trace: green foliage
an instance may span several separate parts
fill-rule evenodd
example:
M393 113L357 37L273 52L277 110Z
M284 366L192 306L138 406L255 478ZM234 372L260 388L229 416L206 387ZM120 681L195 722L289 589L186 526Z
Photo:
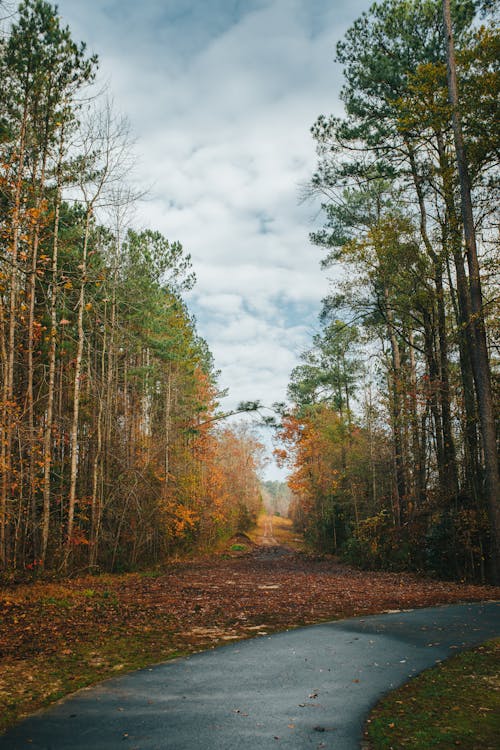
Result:
M213 359L206 342L197 334L195 321L182 297L195 283L190 257L180 244L153 230L124 229L133 192L126 182L131 161L127 129L95 91L84 91L94 78L98 59L88 56L84 44L75 44L53 6L43 0L25 0L0 44L0 294L1 340L0 447L0 566L35 578L43 569L136 570L176 552L207 544L254 522L260 501L257 475L259 446L247 436L225 435L225 450L238 443L234 468L224 462L215 425L218 392ZM242 454L247 468L240 492L232 481ZM258 410L258 402L246 402L245 410Z
M311 129L319 158L309 189L321 202L324 222L310 239L326 251L322 266L333 269L331 291L322 304L321 331L290 377L291 421L285 425L283 459L295 469L289 483L295 495L292 505L295 523L318 549L334 550L342 537L345 558L364 567L425 570L439 576L483 580L487 574L489 545L484 506L485 431L478 428L479 379L473 332L471 289L479 280L465 269L456 164L447 79L443 11L441 0L381 0L360 16L337 45L337 60L344 68L344 117L321 115ZM496 203L494 146L500 81L498 66L499 29L478 25L479 4L470 0L458 0L451 5L459 77L460 111L474 191L474 215L484 238L496 232L490 206ZM489 271L499 263L485 238L482 280L492 301L495 294ZM346 521L345 534L335 521L336 508L341 508ZM493 379L498 363L492 358ZM495 527L495 507L489 521Z
M292 372L288 391L290 397L297 405L304 406L320 403L329 403L342 413L348 411L350 400L354 394L355 384L361 372L361 364L352 351L359 340L358 329L337 319L323 324L322 332L313 337L313 348L301 357L305 363L295 368Z
M87 58L85 44L78 45L72 40L69 28L62 28L57 13L57 8L42 0L28 0L20 4L18 20L13 24L7 41L3 41L0 58L0 69L2 73L3 105L11 139L25 119L26 113L30 113L30 135L35 144L54 142L56 135L62 124L75 120L74 110L67 101L76 91L94 79L98 59L94 56Z
M489 545L488 532L488 521L485 510L477 509L472 502L466 498L461 498L462 502L435 513L429 518L424 545L424 565L429 572L438 577L445 578L452 576L464 580L485 580L485 555Z
M346 543L342 552L345 559L352 564L367 569L403 570L412 568L414 563L411 546L405 539L405 535L399 529L395 528L392 514L386 510L382 510L377 514L361 521L351 537Z

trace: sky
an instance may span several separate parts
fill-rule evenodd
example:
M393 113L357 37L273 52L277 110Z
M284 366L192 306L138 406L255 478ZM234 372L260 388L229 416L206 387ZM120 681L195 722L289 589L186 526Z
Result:
M58 0L59 13L77 41L85 41L90 52L99 54L100 81L108 84L116 109L130 120L137 157L133 180L148 193L135 207L134 227L158 229L171 241L179 240L191 256L198 283L187 299L201 335L207 340L220 374L220 387L230 389L220 406L227 411L243 400L258 400L267 406L285 399L290 374L317 328L317 314L330 282L320 267L321 251L310 244L309 233L322 224L319 204L300 201L301 192L315 169L315 149L309 129L320 114L341 114L342 70L334 61L335 45L355 19L372 4L364 0L141 0ZM283 478L283 473L270 462L265 478ZM271 446L271 435L260 433L267 446Z

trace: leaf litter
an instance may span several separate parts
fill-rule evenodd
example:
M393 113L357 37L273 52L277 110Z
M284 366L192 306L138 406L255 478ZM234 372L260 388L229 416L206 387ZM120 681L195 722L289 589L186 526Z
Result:
M500 598L500 590L492 587L424 579L412 574L361 571L338 563L334 559L313 557L281 547L266 549L266 555L257 547L240 557L210 556L170 564L152 576L147 573L89 576L58 582L38 582L9 587L0 592L0 717L0 728L5 727L24 714L79 688L114 674L243 638L264 636L271 632L340 618L458 602Z

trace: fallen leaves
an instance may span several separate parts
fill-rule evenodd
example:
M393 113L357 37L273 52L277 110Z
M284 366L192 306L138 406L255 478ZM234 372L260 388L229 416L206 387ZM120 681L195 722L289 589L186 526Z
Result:
M360 571L339 564L330 559L314 559L278 548L276 552L256 549L250 555L234 558L201 558L195 561L175 563L156 573L92 576L56 583L38 583L13 587L0 594L0 715L5 706L23 705L31 693L42 696L60 694L62 674L84 675L87 684L110 674L168 658L172 653L197 651L217 644L329 619L456 602L500 598L500 591L495 588L421 579L412 575ZM85 681L67 678L63 684L74 690ZM317 693L313 690L309 696L311 702L300 706L317 706Z
M74 645L82 641L99 641L114 633L151 635L160 630L170 632L176 644L195 649L212 643L335 618L390 610L449 603L464 600L479 600L499 596L499 592L489 587L420 579L416 576L355 570L328 560L314 560L299 554L263 555L258 553L228 561L220 558L173 565L154 578L139 574L80 578L60 584L37 583L13 588L0 598L0 657L22 658L44 653L70 655Z

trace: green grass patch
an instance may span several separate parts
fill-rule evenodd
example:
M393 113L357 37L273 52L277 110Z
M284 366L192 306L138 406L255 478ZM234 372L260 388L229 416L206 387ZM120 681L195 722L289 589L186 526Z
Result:
M230 550L233 551L246 551L247 547L247 545L243 544L236 543L236 544L231 545Z
M0 732L26 716L73 692L111 677L185 655L190 651L178 648L172 635L164 630L153 630L140 633L121 635L112 635L79 644L62 652L20 660L10 660L3 667L0 677Z
M500 736L500 638L458 655L424 672L384 698L374 709L368 720L366 733L370 750L447 750L458 747L462 750L497 750Z
M140 577L146 579L157 579L165 575L165 573L163 570L154 568L156 569L150 569L139 572Z
M58 609L67 610L72 606L72 602L69 598L63 597L59 597L50 596L46 597L42 597L40 600L42 606L54 607Z

